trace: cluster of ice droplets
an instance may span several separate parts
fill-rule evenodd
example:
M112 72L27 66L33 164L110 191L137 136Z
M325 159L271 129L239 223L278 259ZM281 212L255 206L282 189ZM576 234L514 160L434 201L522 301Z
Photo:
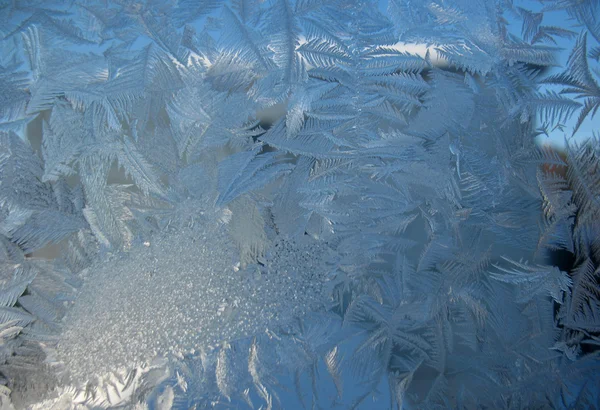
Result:
M64 320L64 329L57 348L57 358L74 381L89 380L116 370L148 364L157 357L168 356L182 357L205 348L215 347L224 342L248 337L274 328L323 305L328 293L323 265L328 251L326 245L314 243L307 235L301 243L277 239L262 264L252 265L240 270L237 260L239 253L228 235L226 225L219 222L205 222L173 232L159 234L123 255L113 257L90 268L77 301Z

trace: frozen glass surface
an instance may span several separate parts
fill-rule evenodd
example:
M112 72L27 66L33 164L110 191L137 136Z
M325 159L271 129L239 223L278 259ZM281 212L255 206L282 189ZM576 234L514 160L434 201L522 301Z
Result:
M20 0L0 0L0 409L364 409L597 408L600 395L600 144L597 133L600 102L600 2L596 0Z

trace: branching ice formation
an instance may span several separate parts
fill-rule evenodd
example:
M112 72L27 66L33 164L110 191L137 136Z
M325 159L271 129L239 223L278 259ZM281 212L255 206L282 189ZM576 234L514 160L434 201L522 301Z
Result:
M120 408L372 408L374 404L396 408L597 408L600 378L600 141L593 134L599 105L599 0L387 0L387 6L370 0L90 0L82 1L0 0L0 407L41 409ZM541 135L566 136L563 151L535 144ZM560 58L563 46L572 50L568 58Z

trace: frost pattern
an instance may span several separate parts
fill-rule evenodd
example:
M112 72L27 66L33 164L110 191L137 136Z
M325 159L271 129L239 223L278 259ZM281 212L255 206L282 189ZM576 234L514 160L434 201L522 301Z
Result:
M594 134L600 102L600 3L596 0L409 0L388 0L386 4L365 0L178 0L0 1L0 407L43 409L96 408L371 408L375 405L401 408L592 408L598 405L600 325L600 141ZM534 141L545 136L565 136L564 149L542 147Z

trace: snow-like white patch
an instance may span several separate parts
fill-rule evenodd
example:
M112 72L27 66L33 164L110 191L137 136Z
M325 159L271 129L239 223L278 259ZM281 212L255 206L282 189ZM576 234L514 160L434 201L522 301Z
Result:
M180 357L206 347L217 346L224 341L247 337L290 321L295 317L315 308L322 302L325 294L322 245L300 245L280 240L263 267L256 265L240 270L235 269L239 252L232 244L225 225L218 223L207 223L154 238L132 249L129 254L98 263L90 270L76 304L65 318L64 330L57 348L57 360L63 363L68 374L77 380L90 380L99 374L105 374L122 367L131 368L149 363L155 357L172 355Z

